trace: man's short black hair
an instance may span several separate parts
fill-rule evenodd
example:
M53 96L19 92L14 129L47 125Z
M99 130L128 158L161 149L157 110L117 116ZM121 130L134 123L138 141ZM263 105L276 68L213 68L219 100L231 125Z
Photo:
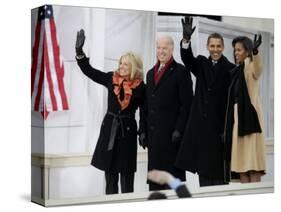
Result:
M221 34L217 33L213 33L209 35L207 41L207 45L208 45L211 38L220 39L224 47L224 40Z

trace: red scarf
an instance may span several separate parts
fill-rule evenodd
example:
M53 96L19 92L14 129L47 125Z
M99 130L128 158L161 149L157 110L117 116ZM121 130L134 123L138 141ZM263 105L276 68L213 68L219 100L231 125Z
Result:
M155 85L157 85L161 78L169 67L170 65L173 61L174 60L172 56L171 59L164 65L165 66L161 68L161 71L158 71L160 65L160 61L157 62L154 69L154 77Z
M121 110L123 110L128 107L129 104L131 99L132 93L132 89L135 89L142 81L141 79L137 79L129 81L120 76L118 72L114 72L113 77L114 92L117 97L119 103L121 107ZM122 101L120 98L121 84L122 86L123 84L124 93L124 97Z

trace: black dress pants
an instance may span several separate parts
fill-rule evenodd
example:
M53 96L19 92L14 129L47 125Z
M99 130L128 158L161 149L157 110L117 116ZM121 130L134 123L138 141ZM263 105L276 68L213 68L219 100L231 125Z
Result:
M106 194L117 194L118 192L118 187L119 173L113 173L105 172L106 186ZM133 192L134 190L134 172L132 173L120 173L120 177L121 191L122 193L126 193Z
M225 183L224 180L220 179L216 179L200 175L199 176L199 181L200 187L207 186L223 185L227 184L229 183Z
M160 185L150 181L148 181L149 185L149 191L156 191L169 189L171 188L167 185Z

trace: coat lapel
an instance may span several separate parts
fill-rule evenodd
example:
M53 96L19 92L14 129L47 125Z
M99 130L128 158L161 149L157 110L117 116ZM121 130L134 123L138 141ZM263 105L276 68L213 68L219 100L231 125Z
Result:
M222 56L219 60L215 67L212 67L212 61L210 57L208 59L208 66L213 68L209 69L207 69L208 73L206 73L208 80L207 79L208 85L208 87L217 88L215 87L220 87L221 80L225 80L225 75L227 71L226 61L223 55ZM214 72L216 73L211 73Z
M154 76L154 67L148 72L147 79L147 85L154 89L155 85Z
M214 77L213 74L215 74L211 72L215 71L212 69L216 68L211 66L213 66L212 61L210 58L207 60L207 62L206 66L211 68L204 69L206 70L205 72L207 80L208 87L212 87L214 81Z
M177 64L174 60L171 64L160 79L157 85L155 85L154 75L153 74L153 79L154 91L156 91L169 77L173 71L176 67Z

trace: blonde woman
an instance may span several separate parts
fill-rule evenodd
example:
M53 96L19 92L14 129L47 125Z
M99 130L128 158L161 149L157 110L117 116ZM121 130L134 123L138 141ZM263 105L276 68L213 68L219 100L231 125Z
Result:
M133 53L126 53L120 57L117 71L105 73L94 68L89 64L89 58L86 57L82 49L85 39L84 30L82 29L77 33L76 48L76 56L77 62L81 70L84 74L95 82L100 84L106 87L108 91L108 95L107 112L104 118L101 126L100 133L92 159L91 164L97 168L105 172L106 186L106 194L113 194L118 193L118 183L120 174L121 193L134 192L134 174L136 170L137 142L137 125L135 117L136 110L140 107L142 112L145 92L145 86L143 80L143 65L141 59ZM142 115L140 115L142 121Z

